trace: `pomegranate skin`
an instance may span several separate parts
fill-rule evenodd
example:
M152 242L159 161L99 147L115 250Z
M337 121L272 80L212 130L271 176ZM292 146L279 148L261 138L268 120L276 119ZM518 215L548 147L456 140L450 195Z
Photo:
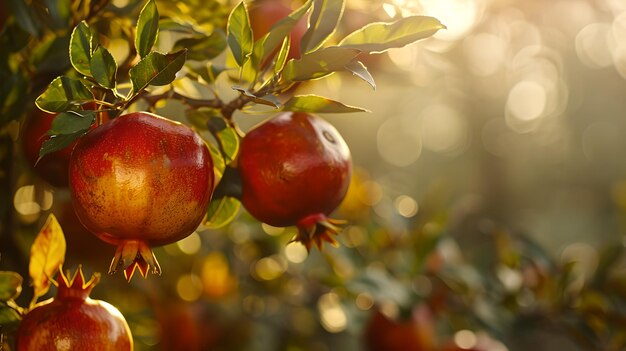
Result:
M154 267L153 273L160 274L160 268L149 247L171 243L187 237L197 228L205 215L207 206L212 194L214 179L212 159L205 143L195 132L185 125L145 112L135 112L111 120L88 133L79 140L71 156L69 171L72 201L78 218L87 229L106 242L117 245L118 249L110 268L110 273L114 273L118 267L126 268L127 280L132 276L134 263L138 264L143 276L150 266Z
M331 124L320 118L304 113L289 113L279 115L251 130L242 140L239 158L239 166L242 183L242 203L249 213L258 220L271 225L281 227L297 225L306 232L315 231L316 224L328 222L326 216L338 206L345 196L349 185L352 171L350 152L343 138ZM310 248L310 242L297 239Z
M118 244L124 240L141 240L152 246L168 244L180 240L193 232L202 220L213 190L213 169L211 156L203 140L189 128L181 124L144 112L138 112L121 116L104 124L81 138L75 148L70 161L70 181L73 204L78 217L83 225L103 240L112 244Z
M56 351L61 350L84 351L133 351L133 343L130 330L122 314L113 306L106 302L87 297L98 280L97 276L84 286L82 273L78 273L72 283L65 283L65 278L59 280L59 289L56 297L39 303L23 317L16 333L17 351Z

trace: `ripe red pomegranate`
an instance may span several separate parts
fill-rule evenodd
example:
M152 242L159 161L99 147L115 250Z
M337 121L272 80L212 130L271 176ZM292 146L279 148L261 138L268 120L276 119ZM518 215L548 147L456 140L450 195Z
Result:
M437 340L433 317L429 308L425 305L419 305L413 309L411 318L406 320L392 320L379 311L374 312L372 317L364 332L364 339L367 350L374 351L384 350L387 351L432 351L436 350Z
M31 114L26 117L22 130L21 139L23 152L28 162L39 176L50 184L56 187L68 187L68 173L69 161L72 150L76 143L73 143L64 149L45 155L38 163L39 152L44 141L48 139L47 133L51 126L53 120L57 114L50 114L35 108ZM87 104L84 109L96 109L95 104ZM100 117L104 120L108 120L108 113L102 112Z
M298 226L299 232L294 240L303 243L309 251L314 242L320 249L324 241L337 245L332 235L339 233L338 222L327 217L343 200L349 186L352 166L350 152L344 140L335 128L323 119L304 113L284 113L260 125L248 133L241 142L239 158L239 166L242 183L242 204L258 220L274 226Z
M58 289L56 297L39 303L24 316L18 328L16 335L17 351L44 351L73 350L126 351L133 350L133 342L130 330L122 314L112 305L104 301L94 300L89 297L90 292L99 280L99 275L95 273L89 281L85 282L81 267L71 280L61 272L58 281Z
M253 31L253 36L255 41L267 34L273 25L277 22L290 14L293 10L288 7L286 2L282 0L257 0L250 3L249 8L250 25ZM291 40L291 44L288 55L288 59L296 58L300 58L300 41L307 29L306 19L303 17L294 27L290 34Z
M105 123L79 139L70 159L70 187L74 208L81 223L102 240L118 247L108 273L113 273L119 268L123 268L126 277L129 281L137 267L145 278L151 266L152 273L160 274L161 269L150 247L174 242L189 236L201 222L212 194L214 178L212 159L205 143L195 132L185 125L145 112L136 112L121 116Z

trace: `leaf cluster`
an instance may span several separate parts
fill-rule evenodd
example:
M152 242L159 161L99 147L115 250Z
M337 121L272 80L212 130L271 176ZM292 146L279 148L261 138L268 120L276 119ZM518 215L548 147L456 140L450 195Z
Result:
M57 284L53 279L65 261L66 246L65 237L61 227L55 216L51 213L36 237L31 247L30 255L29 272L30 281L33 288L33 296L29 308L22 308L14 301L22 292L23 279L18 273L9 271L0 271L0 325L13 328L17 326L23 314L27 313L29 309L34 307L38 300L48 292L51 284Z
M237 197L236 172L227 171L235 168L240 138L244 135L232 118L235 111L253 112L251 106L266 105L273 111L287 111L317 113L344 113L367 111L361 108L347 105L329 98L315 95L301 95L289 96L288 91L300 83L325 77L336 72L350 72L375 88L374 79L359 58L360 54L378 53L403 46L430 36L445 27L435 18L423 16L406 17L389 23L373 23L355 31L337 42L333 38L344 11L344 1L310 0L273 25L268 32L255 41L246 2L239 2L228 15L225 29L213 28L209 31L192 23L180 24L173 18L161 18L155 0L148 0L140 11L135 27L133 44L136 60L123 72L111 52L99 42L97 30L82 20L74 28L69 39L69 57L72 66L78 74L58 76L36 100L37 107L45 111L58 114L40 151L40 157L66 147L101 121L99 111L107 111L109 117L114 118L141 100L146 101L150 110L163 100L178 100L190 107L186 114L192 125L205 136L214 160L216 177L222 180L216 190L217 194L208 208L205 224L213 228L225 225L233 219L240 207ZM182 78L208 88L214 93L210 99L194 99L176 86ZM288 59L291 44L291 33L297 23L308 19L309 26L302 38L298 58ZM218 76L228 74L238 97L229 101L223 101L217 93ZM159 31L172 31L177 39L169 52L152 51L159 39Z

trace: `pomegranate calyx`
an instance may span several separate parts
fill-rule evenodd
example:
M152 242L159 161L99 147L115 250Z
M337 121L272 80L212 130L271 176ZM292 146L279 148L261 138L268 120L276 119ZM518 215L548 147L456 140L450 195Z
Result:
M159 264L149 245L143 241L133 240L128 240L126 241L122 241L118 246L116 252L109 269L109 274L115 274L118 269L123 269L125 278L129 283L132 278L136 270L138 269L141 275L146 278L149 271L154 274L159 275L161 274L161 269Z
M90 279L86 282L82 269L82 265L79 265L73 276L69 270L64 273L61 265L59 269L59 275L61 279L58 279L58 297L75 297L84 299L88 297L92 290L98 283L100 279L100 273L93 273Z
M297 224L298 232L292 241L293 242L299 242L303 244L309 253L314 243L321 252L324 241L327 242L336 247L340 246L334 236L340 233L343 225L347 223L346 221L328 218L323 214L315 214L301 219Z

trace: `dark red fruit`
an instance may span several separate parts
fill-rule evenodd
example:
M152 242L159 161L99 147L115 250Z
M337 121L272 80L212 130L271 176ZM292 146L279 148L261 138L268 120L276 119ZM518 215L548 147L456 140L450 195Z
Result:
M242 204L257 220L279 227L298 225L299 233L294 240L302 242L309 250L314 242L320 249L324 240L336 245L335 239L331 236L340 230L334 225L339 222L326 218L343 200L349 186L352 166L350 152L344 140L335 128L323 119L303 113L284 113L260 125L248 133L242 140L239 158L239 166L242 182Z
M119 268L123 268L127 279L131 278L136 267L145 278L151 266L153 273L160 274L160 266L149 247L172 243L188 236L197 228L204 216L213 190L214 177L212 160L206 144L195 132L185 125L146 112L136 112L121 116L98 127L81 138L74 149L70 162L70 188L74 207L77 215L83 225L101 239L118 247L108 272L113 273Z
M435 351L437 342L434 321L432 315L426 305L422 305L415 308L410 319L404 320L392 320L379 311L375 312L366 328L364 335L366 349L370 351Z
M287 6L285 1L279 0L257 0L250 3L249 8L250 25L253 31L253 36L255 41L259 39L269 32L271 28L275 23L289 15L293 10ZM290 34L291 44L287 59L296 59L300 57L300 41L307 29L306 19L303 18L296 24Z
M130 330L123 316L118 309L106 302L89 298L89 294L100 278L96 274L86 283L80 267L79 270L71 280L62 273L58 282L58 291L56 297L39 303L24 316L18 328L16 336L17 351L56 351L60 350L89 351L93 350L104 351L128 351L133 350L133 342Z

